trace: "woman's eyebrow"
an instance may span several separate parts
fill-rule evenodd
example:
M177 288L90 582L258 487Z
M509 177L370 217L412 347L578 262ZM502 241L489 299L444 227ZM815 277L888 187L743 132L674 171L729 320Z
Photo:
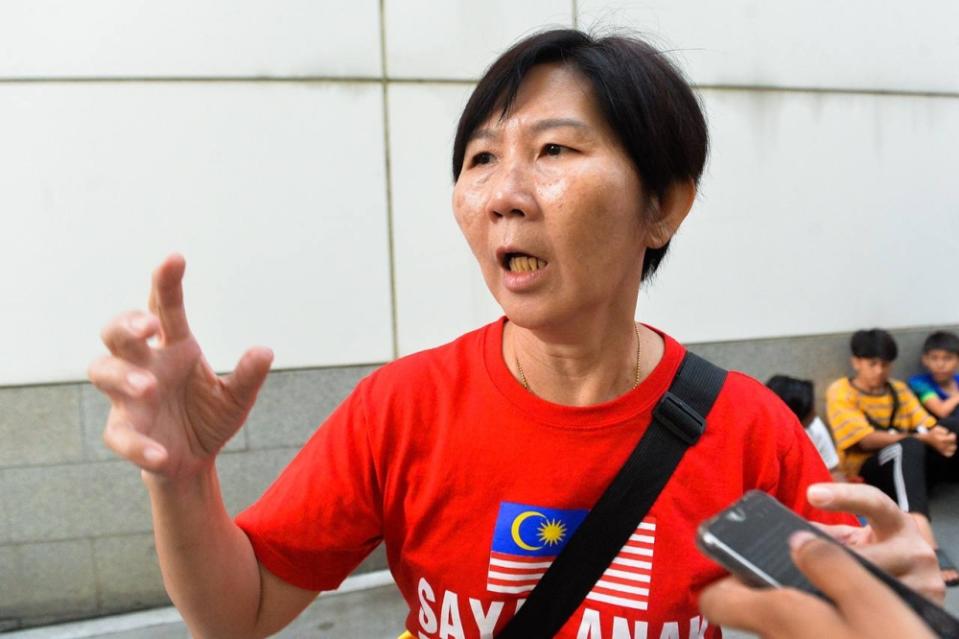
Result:
M498 137L498 131L495 131L488 128L481 128L476 130L468 137L468 142L477 139L492 139Z
M570 127L585 132L591 128L583 121L573 118L550 118L537 121L530 128L535 132L541 132L549 129Z
M589 132L590 126L583 121L573 118L549 118L536 121L530 126L530 130L537 133L550 129L561 128L572 128L584 132ZM495 139L499 137L500 133L500 129L481 128L474 131L469 137L468 141L479 139Z

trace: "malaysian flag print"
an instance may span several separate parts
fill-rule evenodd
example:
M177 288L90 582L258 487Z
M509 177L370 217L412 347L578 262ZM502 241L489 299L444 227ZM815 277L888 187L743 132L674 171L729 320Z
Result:
M523 594L532 590L586 516L589 511L555 509L502 501L496 523L490 557L487 580L487 591L510 594ZM587 599L608 604L646 611L649 597L655 536L655 521L648 517L642 522L588 595Z
M647 610L653 563L653 550L655 539L655 520L648 516L640 524L589 593L585 599L640 610Z

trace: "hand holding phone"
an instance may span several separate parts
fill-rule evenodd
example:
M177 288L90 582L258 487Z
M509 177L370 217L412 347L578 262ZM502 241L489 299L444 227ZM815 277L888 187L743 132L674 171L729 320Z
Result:
M925 540L914 518L901 510L894 501L875 487L863 484L829 482L810 485L805 493L810 506L830 511L854 513L867 520L868 526L829 525L815 524L818 528L843 545L870 561L914 590L940 605L945 601L946 589L935 552Z
M762 587L793 587L828 601L832 588L824 588L824 583L813 584L794 563L789 551L789 538L800 531L822 540L840 552L842 557L857 563L874 578L893 591L903 603L914 611L939 637L959 637L959 622L934 603L910 589L869 562L843 548L822 532L787 509L770 496L758 491L750 491L740 500L700 526L697 542L702 551L749 584Z
M791 589L770 588L758 589L748 587L734 577L725 578L708 587L699 598L701 610L711 624L744 629L768 639L806 639L867 637L871 639L932 639L936 637L919 617L895 594L870 574L839 546L806 533L797 533L792 539L791 555L800 570L834 602Z

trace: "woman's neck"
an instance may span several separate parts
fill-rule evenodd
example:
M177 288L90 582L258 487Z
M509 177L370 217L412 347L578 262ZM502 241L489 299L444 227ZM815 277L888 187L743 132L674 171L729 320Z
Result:
M504 329L503 352L505 361L516 379L537 396L554 403L573 406L585 406L609 401L626 393L649 374L662 357L664 350L662 338L653 331L641 326L637 327L630 316L618 321L563 331L546 328L526 329L508 321ZM637 335L639 339L639 366L637 375Z

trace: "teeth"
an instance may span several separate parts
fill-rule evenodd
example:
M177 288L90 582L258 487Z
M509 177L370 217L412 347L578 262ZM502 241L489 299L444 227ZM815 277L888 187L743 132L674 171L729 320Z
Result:
M530 272L538 270L546 266L546 261L538 258L522 255L511 257L509 263L509 270L513 272Z

